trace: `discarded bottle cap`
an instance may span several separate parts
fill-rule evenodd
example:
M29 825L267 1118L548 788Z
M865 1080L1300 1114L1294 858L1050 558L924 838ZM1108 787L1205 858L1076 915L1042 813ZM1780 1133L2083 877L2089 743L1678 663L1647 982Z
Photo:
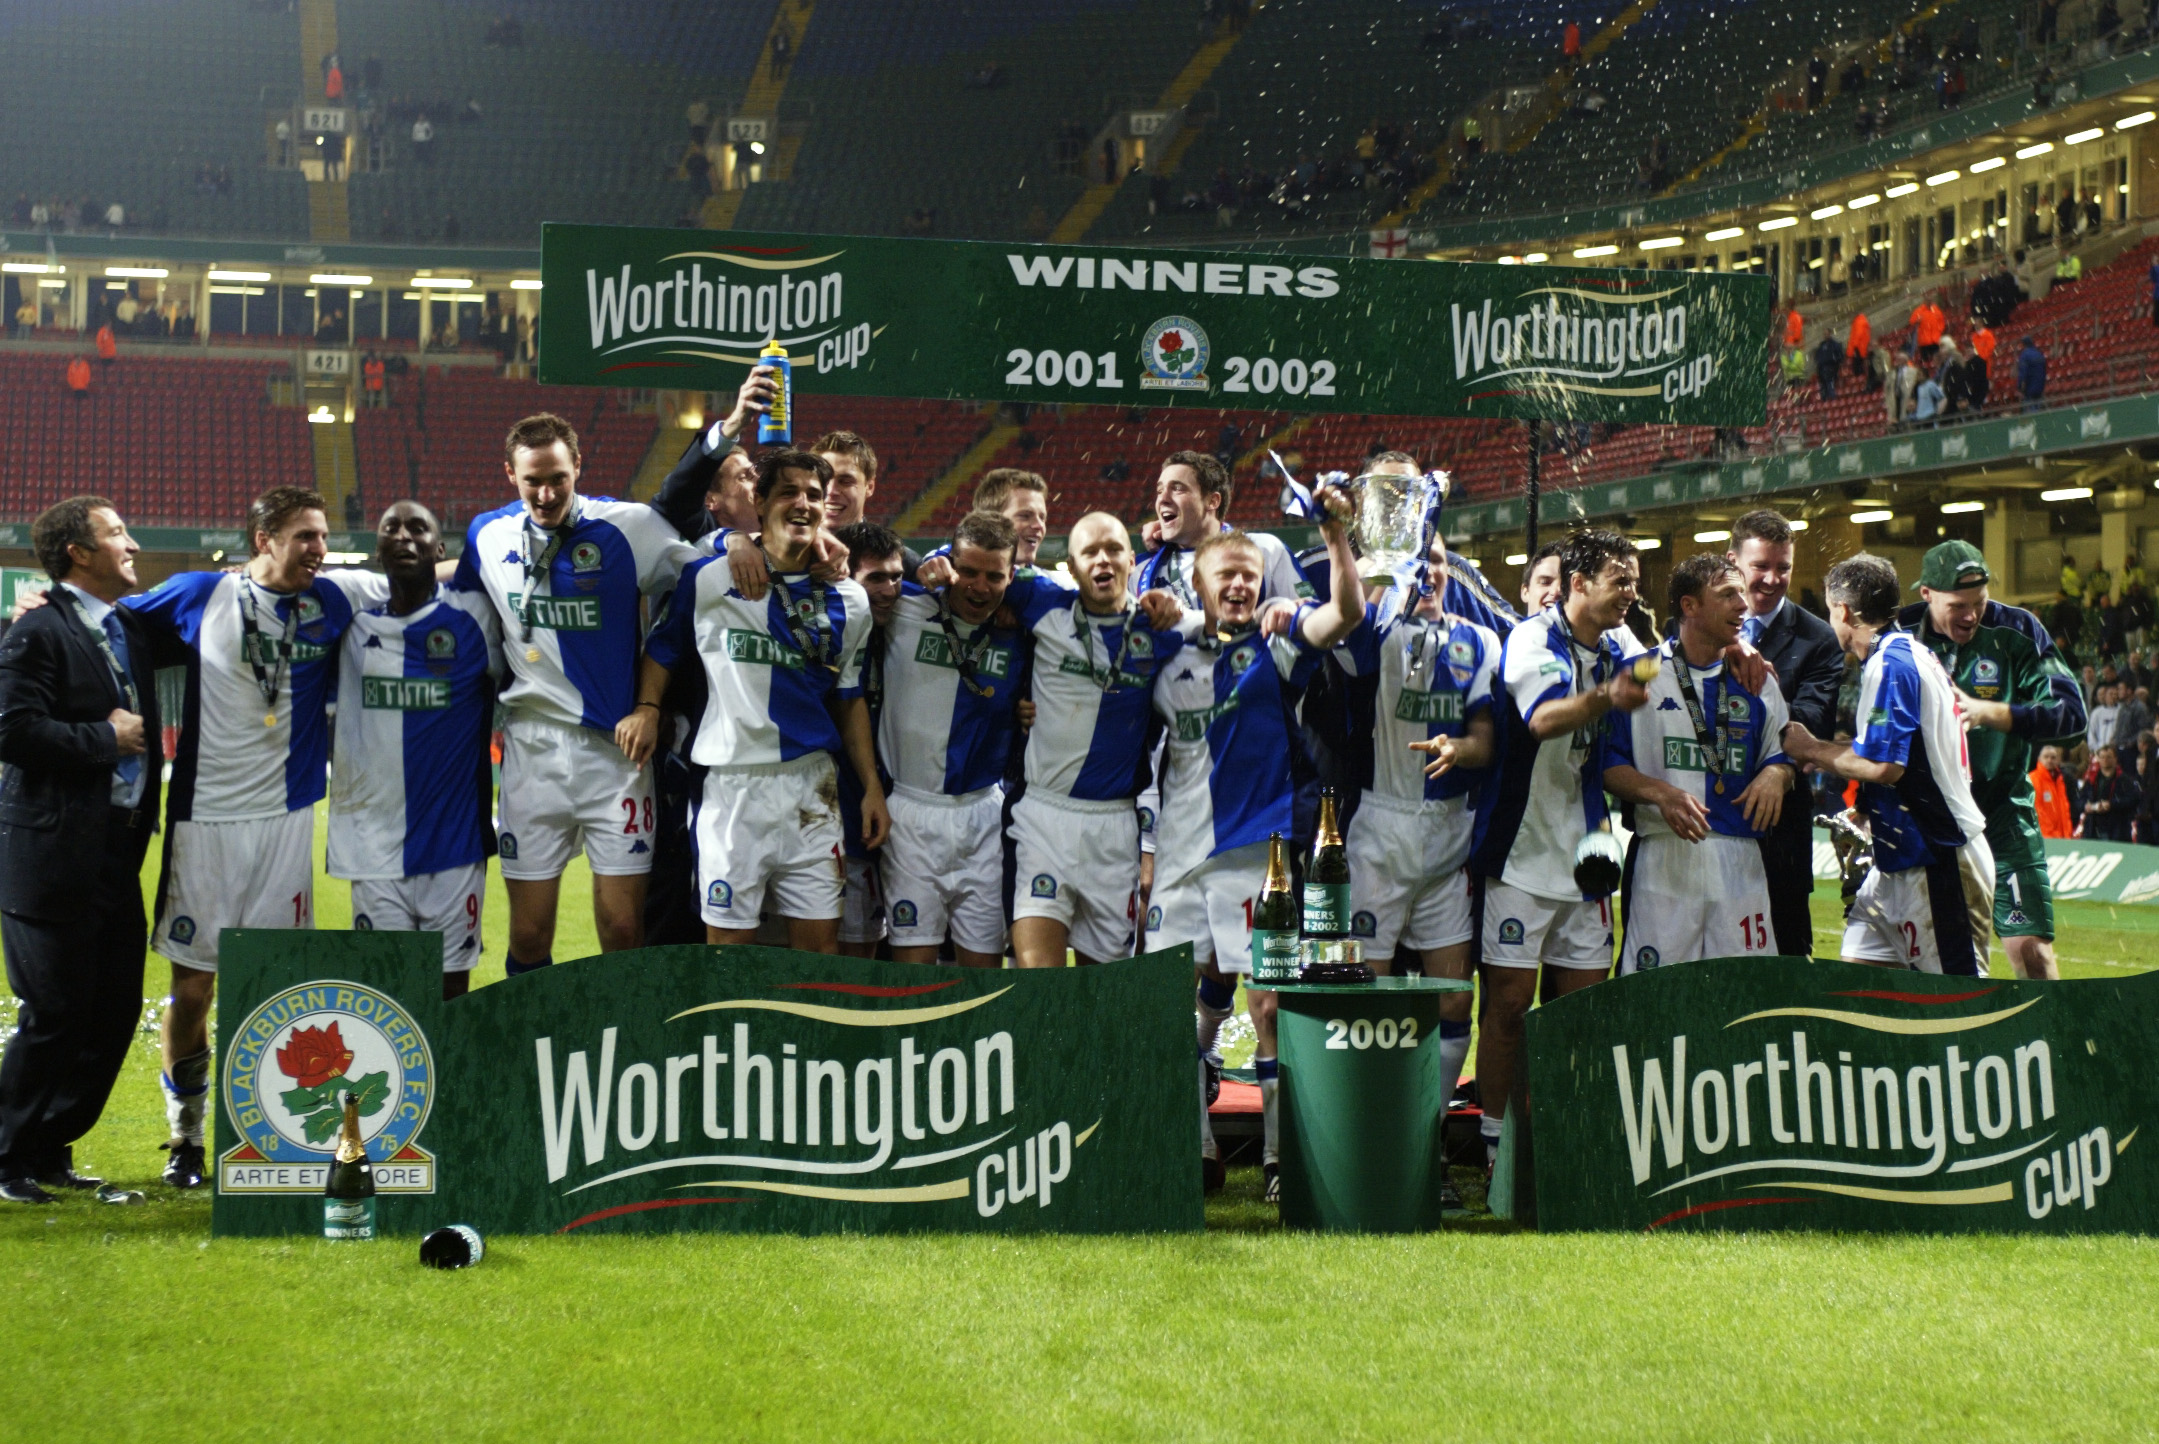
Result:
M456 1269L476 1265L484 1256L484 1241L476 1230L467 1225L457 1224L436 1229L423 1238L420 1249L420 1258L424 1265L440 1269Z

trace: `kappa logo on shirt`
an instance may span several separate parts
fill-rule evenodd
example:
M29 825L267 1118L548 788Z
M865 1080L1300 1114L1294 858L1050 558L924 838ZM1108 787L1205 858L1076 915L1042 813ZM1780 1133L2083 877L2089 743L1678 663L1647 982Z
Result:
M1657 710L1662 711L1679 711L1683 710L1681 705L1677 700L1667 696L1659 702Z

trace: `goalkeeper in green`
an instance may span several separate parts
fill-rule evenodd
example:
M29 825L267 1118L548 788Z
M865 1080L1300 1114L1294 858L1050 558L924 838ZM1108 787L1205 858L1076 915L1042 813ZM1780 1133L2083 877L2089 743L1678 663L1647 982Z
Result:
M1951 677L1972 728L1967 737L1972 793L1987 821L1986 837L1997 868L1992 922L2017 977L2057 979L2051 888L2043 839L2037 823L2029 774L2038 748L2050 744L2071 746L2086 730L2086 708L2081 689L2039 618L2029 611L1989 599L1990 572L1981 551L1965 542L1948 540L1926 552L1919 587L1923 601L1902 609L1898 622L1932 651Z

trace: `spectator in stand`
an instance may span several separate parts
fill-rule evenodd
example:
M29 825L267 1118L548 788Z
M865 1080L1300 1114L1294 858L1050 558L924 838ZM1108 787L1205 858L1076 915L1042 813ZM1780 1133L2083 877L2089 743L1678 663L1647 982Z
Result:
M1989 342L1989 354L1983 355L1976 350L1964 363L1962 375L1964 403L1967 410L1976 413L1984 410L1989 399L1991 383L1990 371L1991 333L1982 332ZM1979 337L1974 337L1975 347Z
M1805 100L1807 109L1811 111L1819 107L1825 97L1828 71L1827 61L1821 54L1814 54L1807 63L1805 85Z
M1820 399L1829 400L1836 398L1837 375L1843 363L1845 353L1844 348L1832 331L1825 331L1815 350L1814 358Z
M1569 19L1563 29L1562 49L1563 63L1570 71L1578 64L1582 46L1580 27L1575 20Z
M2104 681L2098 690L2098 701L2089 712L2086 736L2093 747L2108 745L2113 741L2120 714L2119 689L2112 681Z
M2081 834L2086 840L2132 841L2134 823L2142 804L2142 792L2135 778L2121 768L2118 749L2111 744L2098 747L2094 760L2094 771L2084 787Z
M1781 390L1788 393L1796 391L1806 380L1808 364L1806 353L1797 345L1789 345L1781 352L1780 373Z
M324 76L324 95L326 100L334 102L342 100L345 88L343 68L333 61Z
M1846 293L1850 279L1850 269L1840 248L1830 257L1827 268L1829 291L1832 296L1841 296Z
M1789 310L1784 325L1784 344L1790 348L1802 347L1805 325L1805 319L1795 306Z
M2027 335L2022 338L2015 368L2018 384L2023 400L2023 409L2026 413L2040 411L2046 387L2047 371L2047 359L2032 336Z
M2150 288L2151 315L2153 327L2159 328L2159 252L2155 252L2148 273L2148 281Z
M2082 261L2081 254L2072 249L2063 253L2056 262L2054 273L2054 287L2058 289L2075 283L2081 279L2082 269Z
M31 293L26 291L14 315L16 339L29 339L36 329L38 322L37 304Z
M1933 378L1943 395L1944 415L1954 414L1962 408L1964 397L1962 356L1953 338L1945 335L1941 342Z
M2043 838L2068 839L2073 835L2076 812L2075 782L2063 770L2061 747L2049 744L2040 750L2038 763L2030 773L2037 823Z
M2097 190L2086 192L2083 204L2083 230L2088 235L2096 235L2101 229L2104 217L2103 208Z
M2057 244L2065 245L2076 232L2080 213L2073 187L2065 190L2056 203L2056 226L2054 236Z
M1943 389L1932 375L1925 375L1920 381L1914 396L1912 419L1914 426L1938 426L1946 404Z
M365 355L362 366L364 404L369 409L382 409L386 404L386 392L385 385L386 367L380 356L371 351Z
M423 111L416 117L411 130L411 140L415 157L423 163L432 164L434 140L434 127Z
M87 359L78 355L69 361L66 371L66 383L70 391L78 400L88 396L91 384L91 368Z
M2150 703L2150 693L2148 687L2135 687L2121 704L2112 742L2126 757L2137 747L2138 739L2152 730L2154 718Z
M111 325L108 323L100 326L95 336L95 346L100 362L109 367L117 360L117 344L115 334Z
M1912 348L1916 359L1921 365L1931 367L1934 363L1939 345L1946 327L1946 315L1930 295L1921 301L1909 318L1910 337L1908 343Z
M1871 322L1864 311L1853 316L1846 349L1851 370L1855 376L1870 380L1870 389L1875 389L1871 383L1871 351L1872 347Z

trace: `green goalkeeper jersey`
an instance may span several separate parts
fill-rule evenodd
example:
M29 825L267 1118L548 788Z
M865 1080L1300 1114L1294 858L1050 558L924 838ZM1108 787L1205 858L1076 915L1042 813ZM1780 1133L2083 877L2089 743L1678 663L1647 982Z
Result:
M1924 602L1903 608L1898 621L1935 654L1959 690L1982 701L2007 702L2011 711L2011 731L1975 728L1966 734L1974 800L1988 819L1988 838L2000 857L2005 846L2024 847L2038 839L2029 777L2037 748L2047 744L2072 745L2086 730L2086 710L2081 688L2038 616L2027 610L1989 600L1972 640L1960 646L1932 627Z

